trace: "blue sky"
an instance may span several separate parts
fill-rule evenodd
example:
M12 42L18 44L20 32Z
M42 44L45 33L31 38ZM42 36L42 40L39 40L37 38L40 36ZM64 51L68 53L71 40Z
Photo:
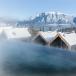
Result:
M42 12L54 11L58 11L68 14L75 15L76 17L76 0L0 0L0 17L10 17L20 19L26 19L32 16L34 16L39 13Z

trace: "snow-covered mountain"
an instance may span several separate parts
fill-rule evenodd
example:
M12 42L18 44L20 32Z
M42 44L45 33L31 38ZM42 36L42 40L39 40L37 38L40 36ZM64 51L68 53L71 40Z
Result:
M41 13L37 15L36 16L31 18L32 19L26 20L24 20L22 21L10 18L2 17L4 18L0 17L0 26L21 26L19 27L28 26L41 26L39 27L44 26L51 26L51 27L55 26L58 27L56 26L61 25L61 27L68 27L75 24L76 22L76 17L64 14L65 13L55 12L45 12Z
M40 23L49 24L55 24L53 23L58 24L63 24L72 23L73 17L71 16L66 15L62 13L52 12L48 13L42 13L38 15L40 16L38 16L34 19L32 20L36 23Z
M23 21L19 22L20 26L22 23L22 25L26 24L24 25L37 25L37 26L41 25L45 25L58 24L73 24L74 22L73 21L74 17L72 16L66 15L62 13L56 12L43 12L45 13L41 13L35 17L30 20L26 21Z

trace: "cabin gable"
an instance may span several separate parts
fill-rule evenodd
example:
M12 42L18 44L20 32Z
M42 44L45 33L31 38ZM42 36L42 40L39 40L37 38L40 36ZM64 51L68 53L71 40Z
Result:
M36 43L44 45L47 45L46 41L45 41L40 35L36 37L34 41Z
M62 48L67 49L68 47L66 43L58 36L50 45L51 46L59 48Z

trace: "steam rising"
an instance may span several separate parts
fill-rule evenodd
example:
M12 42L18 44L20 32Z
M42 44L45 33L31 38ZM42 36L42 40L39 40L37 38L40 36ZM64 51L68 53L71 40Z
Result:
M20 41L14 40L1 40L0 43L0 76L32 76L32 74L36 74L35 76L39 74L45 74L42 76L48 75L46 74L65 73L71 73L76 72L76 52L72 52L65 50L52 48L48 48L43 46L31 44L29 43L25 43Z

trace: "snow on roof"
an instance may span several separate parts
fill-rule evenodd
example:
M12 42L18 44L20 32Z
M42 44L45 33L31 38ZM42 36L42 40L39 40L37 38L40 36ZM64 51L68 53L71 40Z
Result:
M61 35L69 44L69 45L73 46L71 45L76 45L76 33L72 32L74 33L68 33L70 34L64 33L60 33Z
M54 32L50 31L44 32L40 31L39 34L41 36L47 41L49 41L53 39L57 34L57 32L55 30Z
M75 45L76 45L76 33L72 32L73 33L63 33L54 31L50 31L44 32L40 31L39 33L40 37L41 35L43 39L44 38L47 42L48 40L48 42L53 40L53 38L54 40L56 36L57 37L59 35L61 35L62 39L64 39L70 46Z
M10 28L12 29L8 29L4 30L8 38L27 38L31 36L31 35L28 30L28 28Z
M13 27L11 26L7 27L0 27L0 34L5 30L11 29Z

